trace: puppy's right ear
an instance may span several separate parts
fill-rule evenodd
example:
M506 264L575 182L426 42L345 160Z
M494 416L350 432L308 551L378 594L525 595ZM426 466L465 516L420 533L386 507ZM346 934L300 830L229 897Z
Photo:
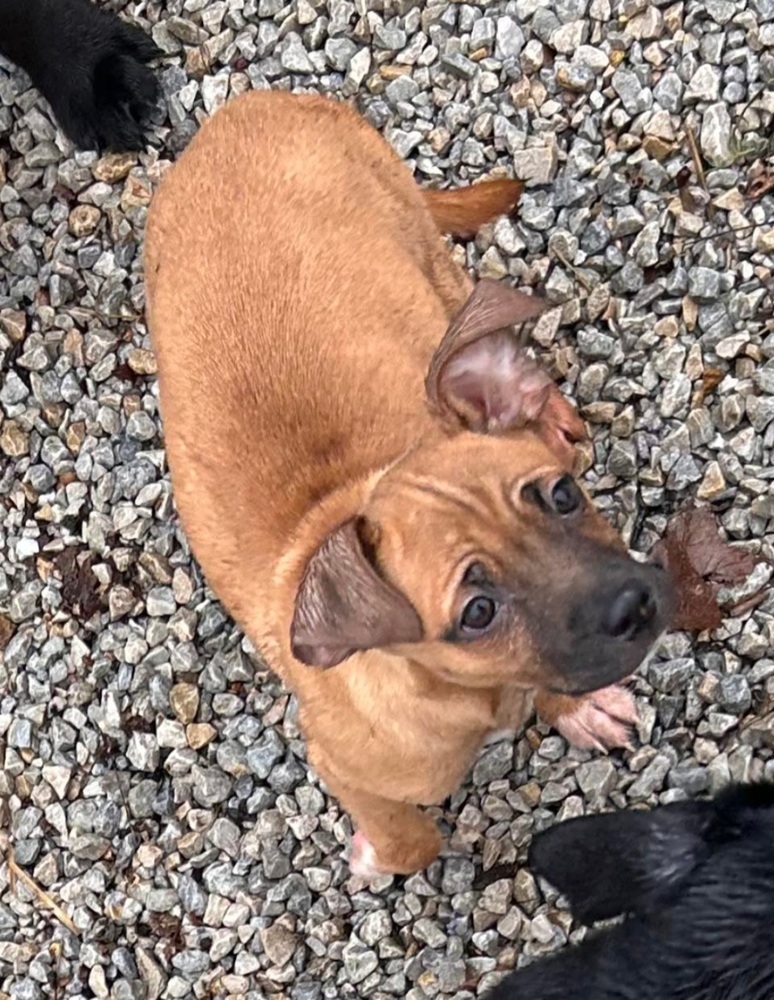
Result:
M528 425L533 427L568 468L572 468L576 444L586 437L585 427L577 412L561 394L546 371L531 358L513 328L524 325L539 316L548 306L544 301L517 291L504 282L482 279L450 325L431 361L425 383L430 408L445 422L477 432L490 434L507 433Z
M644 913L662 904L680 888L698 865L710 855L711 848L706 836L715 816L713 803L700 801L675 803L649 811L624 811L578 818L559 824L535 838L529 853L529 865L568 898L574 916L586 925L627 913Z
M292 654L303 663L331 668L357 651L420 641L423 635L422 623L409 600L379 573L371 546L365 536L364 523L354 518L329 535L311 558L297 594L291 630Z

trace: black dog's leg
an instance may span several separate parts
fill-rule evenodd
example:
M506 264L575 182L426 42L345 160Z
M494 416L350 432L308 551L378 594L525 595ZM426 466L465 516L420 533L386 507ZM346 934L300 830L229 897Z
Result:
M119 151L140 149L143 145L143 124L157 98L157 84L154 73L144 64L162 54L149 37L137 27L125 23L114 14L101 10L88 0L0 0L0 53L24 69L49 103L63 131L81 148Z

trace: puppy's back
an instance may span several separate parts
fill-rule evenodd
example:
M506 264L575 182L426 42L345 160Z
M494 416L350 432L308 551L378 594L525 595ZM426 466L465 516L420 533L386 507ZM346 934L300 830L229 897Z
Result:
M349 109L324 98L256 92L235 100L208 122L164 180L150 210L146 242L146 270L149 322L158 359L167 448L178 504L188 535L214 586L244 572L244 552L255 553L250 573L260 574L281 555L301 517L328 492L387 464L418 440L428 423L423 390L424 371L452 310L466 297L466 280L449 261L433 219L412 176L378 134ZM217 565L206 565L217 541Z

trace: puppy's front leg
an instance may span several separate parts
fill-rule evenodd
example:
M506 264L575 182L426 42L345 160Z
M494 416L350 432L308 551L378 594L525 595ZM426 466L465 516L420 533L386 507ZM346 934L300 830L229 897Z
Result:
M415 805L389 800L329 779L323 774L328 787L351 817L357 829L352 842L350 865L352 873L365 879L384 874L410 874L425 869L438 855L443 840L435 822Z
M535 709L540 719L559 731L570 743L580 748L604 750L612 748L631 746L631 730L637 721L636 705L632 694L623 685L611 685L597 691L577 697L541 691L537 692L534 699Z

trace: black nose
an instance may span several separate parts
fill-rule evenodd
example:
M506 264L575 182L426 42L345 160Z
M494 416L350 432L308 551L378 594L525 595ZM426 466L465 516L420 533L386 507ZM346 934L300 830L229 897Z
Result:
M627 641L635 639L655 618L657 611L657 604L653 593L647 585L637 580L627 581L613 601L602 621L602 631L608 636Z

